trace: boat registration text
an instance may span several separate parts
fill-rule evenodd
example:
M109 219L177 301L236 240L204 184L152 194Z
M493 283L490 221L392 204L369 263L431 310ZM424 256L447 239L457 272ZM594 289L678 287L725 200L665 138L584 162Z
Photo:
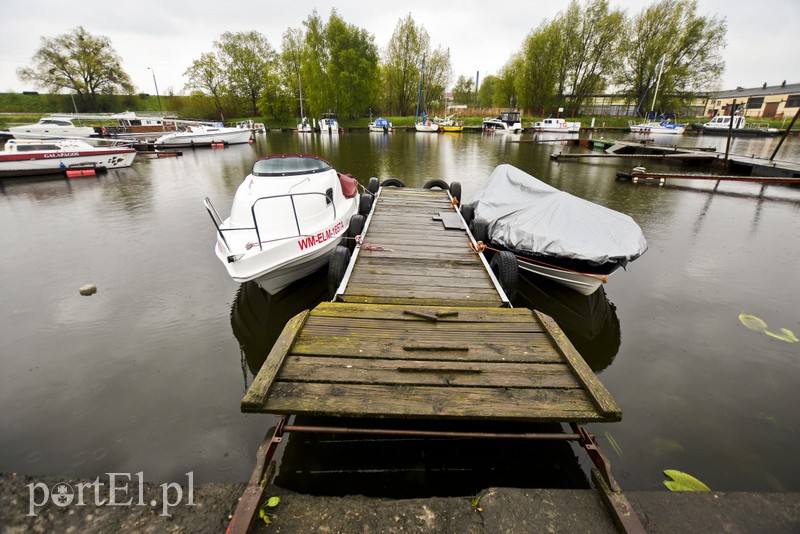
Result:
M336 225L324 231L314 235L307 236L299 240L298 243L301 251L323 243L334 237L338 236L344 229L344 222L340 221Z

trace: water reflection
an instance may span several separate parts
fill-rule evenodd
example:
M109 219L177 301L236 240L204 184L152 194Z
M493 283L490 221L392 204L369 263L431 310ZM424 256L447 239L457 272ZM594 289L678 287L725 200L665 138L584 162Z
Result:
M253 376L257 374L286 323L301 311L312 308L321 302L328 299L327 269L322 269L309 276L294 282L278 293L271 295L265 292L253 281L243 283L239 287L231 307L230 319L233 332L240 345L244 364ZM245 386L247 386L246 371L245 373Z
M545 278L531 273L520 273L518 294L513 303L517 307L524 307L538 310L552 317L558 324L593 371L598 373L609 366L613 361L619 349L621 341L620 323L616 311L616 307L608 299L602 286L591 295L586 296Z

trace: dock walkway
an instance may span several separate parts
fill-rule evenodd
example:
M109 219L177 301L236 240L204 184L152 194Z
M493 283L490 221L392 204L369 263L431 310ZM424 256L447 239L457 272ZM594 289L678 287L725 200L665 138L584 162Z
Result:
M265 440L258 464L263 469L283 432L318 432L319 428L288 425L288 415L371 419L380 428L380 420L408 421L418 420L547 422L572 424L573 433L504 435L471 433L483 438L556 439L579 441L597 465L618 520L631 520L631 512L592 437L578 423L619 421L622 415L618 406L554 321L540 312L512 307L483 255L473 251L475 243L447 190L396 189L381 187L362 231L363 239L355 251L333 300L290 319L243 399L242 411L283 415L273 437ZM252 517L264 472L255 472L236 517ZM339 429L345 432L379 435L384 429ZM412 428L399 433L430 436L439 434Z

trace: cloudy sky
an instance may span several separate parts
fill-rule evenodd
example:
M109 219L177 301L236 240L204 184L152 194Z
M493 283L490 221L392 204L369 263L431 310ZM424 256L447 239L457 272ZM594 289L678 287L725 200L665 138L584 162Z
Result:
M416 22L423 25L431 36L432 45L449 48L455 74L469 76L494 74L521 45L525 36L545 19L549 19L566 8L569 0L406 0L399 2L352 0L327 1L211 0L173 0L126 2L103 0L0 0L0 37L0 92L40 89L20 82L15 72L18 68L26 66L40 45L41 36L56 37L82 24L91 34L108 36L138 90L153 94L155 90L153 72L160 94L166 94L170 89L178 94L184 89L182 74L195 58L213 49L213 43L225 31L260 31L277 50L285 29L299 27L315 7L325 21L334 7L345 21L366 29L373 34L379 49L385 47L400 19L411 13ZM797 37L800 26L800 0L698 0L698 14L725 16L728 26L727 46L723 52L727 70L718 85L722 89L778 84L782 81L800 82L800 62L797 58ZM640 0L610 0L611 5L625 9L629 15L636 13L646 4Z

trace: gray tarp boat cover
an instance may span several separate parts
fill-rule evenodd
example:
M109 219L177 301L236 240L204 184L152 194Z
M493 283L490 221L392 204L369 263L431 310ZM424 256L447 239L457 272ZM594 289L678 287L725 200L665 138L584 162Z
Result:
M624 264L641 256L647 249L646 241L639 225L629 216L561 191L508 164L502 164L495 169L480 192L467 205L474 206L474 219L488 221L488 234L490 241L516 251L587 261L593 264L612 262Z

